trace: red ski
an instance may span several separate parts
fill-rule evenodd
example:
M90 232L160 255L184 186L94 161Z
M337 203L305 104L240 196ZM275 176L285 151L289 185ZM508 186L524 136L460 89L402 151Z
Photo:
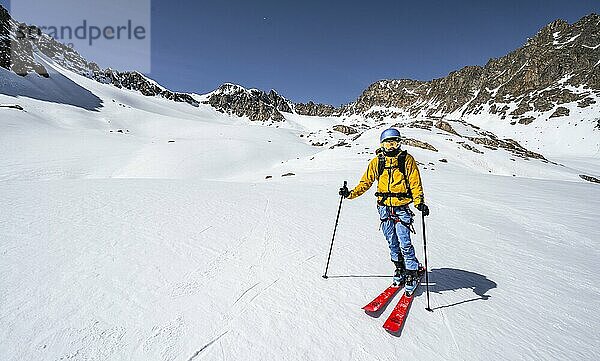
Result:
M402 327L404 323L409 309L411 305L412 301L414 297L414 293L420 285L424 273L422 273L418 279L417 284L413 293L408 297L404 292L401 298L385 322L383 326L386 330L392 333L397 333Z
M398 290L402 288L402 285L392 285L375 298L375 299L365 306L362 309L368 312L377 312L389 302L397 292Z

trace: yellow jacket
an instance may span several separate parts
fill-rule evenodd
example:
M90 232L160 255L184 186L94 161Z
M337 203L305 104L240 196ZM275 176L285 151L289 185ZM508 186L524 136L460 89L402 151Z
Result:
M367 168L358 185L350 192L349 199L355 198L361 195L368 190L376 179L378 179L377 192L386 193L408 193L406 186L407 184L412 194L412 199L407 197L406 198L388 197L383 200L384 197L379 196L377 200L378 204L390 206L400 206L408 204L414 200L415 206L424 202L424 198L420 174L415 160L410 154L406 154L405 169L408 182L405 181L402 173L398 167L398 156L390 157L385 156L386 168L378 178L378 156L371 160Z

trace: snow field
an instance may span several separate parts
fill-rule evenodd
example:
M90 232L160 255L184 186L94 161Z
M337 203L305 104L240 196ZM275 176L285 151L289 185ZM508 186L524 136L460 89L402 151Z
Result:
M442 132L405 128L402 134L432 143L440 152L406 147L419 162L431 216L426 218L432 314L426 311L425 287L420 287L400 337L387 334L381 327L398 296L376 320L364 314L360 308L390 284L393 268L375 209L374 188L358 199L343 202L327 280L322 278L339 200L337 190L345 179L353 188L373 155L381 128L369 130L347 147L311 147L299 134L326 130L341 119L294 117L279 128L261 126L225 116L204 105L197 108L102 85L57 67L57 87L73 89L70 106L61 99L39 99L39 92L19 97L0 94L0 103L18 103L26 110L0 108L0 342L2 360L238 360L396 360L400 359L433 360L596 360L599 356L600 294L598 268L600 232L595 218L600 205L599 186L579 179L579 174L597 175L598 157L584 152L574 157L571 149L550 159L566 166L518 158L502 150L476 154L461 147L454 136ZM413 240L419 258L423 261L421 220L417 215ZM97 96L100 108L86 111L81 104ZM29 81L0 72L2 81Z

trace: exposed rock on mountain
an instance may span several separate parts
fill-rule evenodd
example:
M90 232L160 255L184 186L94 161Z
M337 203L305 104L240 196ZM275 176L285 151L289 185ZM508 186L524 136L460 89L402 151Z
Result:
M292 111L288 101L273 90L267 93L257 89L247 89L237 84L226 83L210 94L209 98L205 103L210 105L219 111L241 117L245 116L254 121L265 121L272 120L277 122L285 120L281 112L291 113Z
M209 94L209 99L204 103L209 104L219 111L225 113L242 117L245 116L254 121L274 121L278 122L286 119L284 113L295 113L300 115L328 117L329 116L338 115L339 111L331 105L317 104L311 101L307 103L294 103L288 100L273 90L267 93L258 89L247 89L239 85L229 83L225 83L216 90Z
M550 118L552 118L564 116L569 115L570 112L569 109L568 109L564 107L558 107L550 116Z
M354 103L342 108L341 112L346 115L358 114L370 118L381 119L385 117L396 118L400 113L413 117L425 117L430 116L459 118L465 115L487 113L496 115L502 118L510 117L522 124L528 124L532 120L530 112L549 112L546 116L558 117L568 115L568 109L561 104L576 102L578 107L583 108L595 103L593 94L600 95L600 15L590 14L571 25L561 20L554 21L542 29L522 47L501 58L489 60L485 66L467 66L460 70L452 72L446 77L425 82L412 80L381 80L369 86Z
M600 179L597 178L592 176L584 175L579 175L580 177L581 178L587 181L595 183L600 183Z
M466 137L471 141L476 144L480 144L487 148L492 150L496 150L502 148L520 157L525 158L532 158L546 160L542 155L528 150L522 147L519 143L514 140L510 139L506 139L502 140L497 138L494 134L487 132L486 137Z
M358 131L352 127L343 125L335 125L334 127L333 125L333 130L340 132L344 134L349 135L358 133Z
M458 141L460 142L456 142L459 144L464 148L469 150L475 153L481 154L485 153L475 147L468 144L463 141Z
M6 69L14 71L15 73L23 76L31 72L34 72L48 78L48 73L44 66L35 61L33 54L33 46L27 37L28 32L36 36L40 33L36 27L29 27L19 24L11 18L8 12L0 4L0 66Z
M109 69L101 70L93 73L93 78L101 82L113 84L115 86L121 88L138 91L144 95L149 96L155 96L159 95L167 99L179 102L185 102L195 106L199 104L191 95L184 93L173 92L161 86L157 83L138 72L120 72Z
M103 83L112 84L118 87L138 91L147 96L160 96L178 102L186 102L197 107L198 103L189 94L173 92L166 89L138 72L121 72L110 69L103 70L96 63L87 61L73 49L42 33L40 29L33 25L29 26L19 23L12 19L8 12L0 4L0 66L22 76L34 72L45 77L49 76L47 70L41 62L36 60L36 56L49 58L71 71Z
M401 144L424 149L436 152L438 151L434 146L426 142L415 139L402 137L400 142Z
M444 121L438 121L435 125L435 127L442 130L455 135L459 135L458 134L448 122Z
M406 127L411 128L418 128L422 129L431 130L433 123L432 121L422 121L416 120L418 121L413 121L409 123L397 123L392 126L393 127L398 128L402 128Z
M297 103L293 106L296 113L301 115L316 116L321 116L323 117L335 115L337 111L334 107L330 105L320 104L316 104L310 100L308 103Z
M0 108L16 109L19 110L23 111L24 109L21 105L17 104L0 104Z
M501 139L491 132L483 130L477 127L463 121L437 121L435 128L443 130L455 136L446 141L454 141L459 144L464 148L479 154L485 153L475 146L478 145L491 150L497 150L502 149L507 151L518 157L525 159L531 158L546 161L545 157L535 152L528 150L512 139ZM401 143L408 146L416 147L437 152L438 150L432 145L424 141L402 136ZM394 125L394 127L403 128L418 128L433 131L433 122L429 121L414 121L407 123L399 123ZM451 123L464 127L466 133L461 134L455 130Z

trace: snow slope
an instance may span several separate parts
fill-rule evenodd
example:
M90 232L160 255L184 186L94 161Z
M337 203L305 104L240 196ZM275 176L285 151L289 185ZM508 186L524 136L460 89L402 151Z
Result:
M598 177L599 158L563 156L560 165L516 157L501 149L477 154L458 146L451 135L420 129L402 129L405 135L432 143L439 152L407 147L420 163L431 216L426 218L433 314L424 310L427 299L420 288L401 335L390 335L381 327L392 306L375 320L359 309L389 284L393 269L375 208L374 189L356 200L344 201L327 280L322 278L339 200L337 189L345 179L354 187L373 154L382 125L339 147L311 147L301 135L328 129L340 119L294 117L281 128L265 127L223 115L204 105L196 108L99 84L53 65L48 65L82 90L81 96L96 96L102 104L95 109L9 93L14 76L0 69L0 103L20 104L25 111L0 107L0 354L3 360L366 360L597 360L600 356L600 277L598 272L600 229L596 220L600 202L599 185L579 179L581 172ZM421 221L417 217L414 244L422 261Z

